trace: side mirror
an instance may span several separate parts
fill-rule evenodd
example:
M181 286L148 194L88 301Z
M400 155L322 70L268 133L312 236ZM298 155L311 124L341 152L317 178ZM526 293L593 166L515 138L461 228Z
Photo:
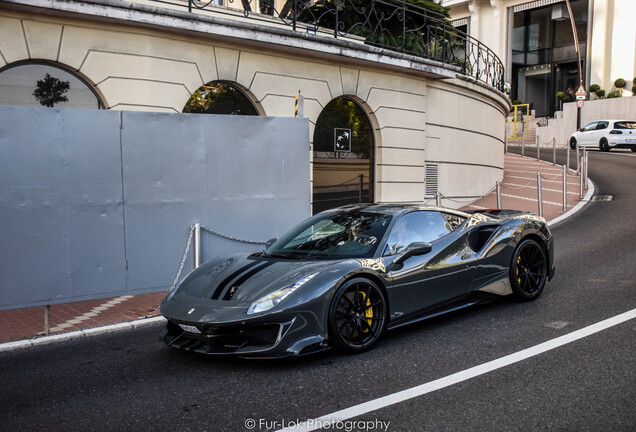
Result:
M265 245L265 248L268 248L274 244L277 240L277 238L273 238L269 240L268 240Z
M409 258L414 256L418 256L423 255L429 253L432 249L432 245L427 242L414 242L409 245L404 251L404 252L397 257L393 262L393 263L397 265L401 264Z

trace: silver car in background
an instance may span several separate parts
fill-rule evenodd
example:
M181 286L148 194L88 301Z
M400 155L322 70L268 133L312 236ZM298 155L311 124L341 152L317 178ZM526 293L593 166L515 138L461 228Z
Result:
M636 152L636 121L624 120L599 120L590 123L572 134L569 140L570 148L575 150L577 146L582 147L597 147L602 151L609 151L614 148L629 148L632 152Z

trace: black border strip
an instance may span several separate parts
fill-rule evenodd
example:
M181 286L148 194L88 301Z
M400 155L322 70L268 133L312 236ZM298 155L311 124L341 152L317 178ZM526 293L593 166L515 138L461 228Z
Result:
M232 285L226 292L222 300L231 300L236 291L236 290L232 291L232 287L240 288L240 285L246 281L257 273L274 264L276 261L271 261L263 263L259 266L254 268L250 271L241 277L236 281Z
M225 287L233 280L241 274L250 268L258 264L258 261L254 261L242 267L233 273L221 282L217 287L214 293L210 299L218 300Z

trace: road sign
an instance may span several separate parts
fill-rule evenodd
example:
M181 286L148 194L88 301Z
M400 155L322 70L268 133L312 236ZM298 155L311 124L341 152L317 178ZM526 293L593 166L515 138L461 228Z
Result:
M582 96L584 99L587 94L583 85L580 85L577 91L576 92L577 100L579 96Z
M582 108L584 105L584 101L582 100L577 100L577 106L578 108Z
M576 98L578 100L584 100L586 96L577 95Z

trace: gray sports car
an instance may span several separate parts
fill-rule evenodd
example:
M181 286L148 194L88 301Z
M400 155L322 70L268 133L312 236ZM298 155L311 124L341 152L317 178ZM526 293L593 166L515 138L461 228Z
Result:
M160 310L168 322L161 338L169 346L210 354L232 354L249 357L277 357L305 354L332 347L351 352L359 352L370 348L386 330L458 309L500 296L512 295L520 300L536 300L554 273L553 239L544 219L529 213L510 210L488 210L469 213L445 208L415 205L361 204L343 207L320 213L302 222L278 240L271 240L262 253L229 255L209 261L192 272L163 300Z

